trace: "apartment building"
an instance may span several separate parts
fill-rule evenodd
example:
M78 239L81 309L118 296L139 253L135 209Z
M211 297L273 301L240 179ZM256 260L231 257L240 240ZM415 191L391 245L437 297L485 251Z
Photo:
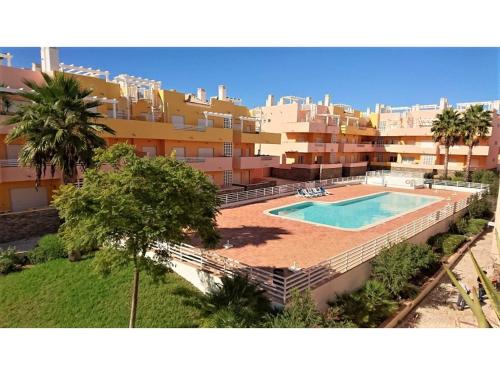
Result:
M23 100L15 94L28 89L23 82L25 78L39 83L43 81L42 72L52 73L58 71L73 75L84 87L92 89L93 99L97 99L103 104L97 109L105 117L99 121L116 130L115 135L103 134L108 145L124 142L134 145L138 152L146 156L167 156L171 155L206 173L209 178L224 191L235 191L254 188L270 182L264 180L270 173L270 168L279 166L279 158L254 154L261 144L280 144L280 135L261 131L262 125L261 119L250 115L249 109L242 104L241 99L229 97L225 85L218 86L217 96L208 98L205 89L198 88L196 93L185 93L163 89L160 81L120 74L111 79L108 71L60 63L57 48L41 48L41 64L33 64L31 70L13 67L11 54L7 65L0 65L0 93L9 93L10 106L0 117L1 124ZM48 173L43 179L39 191L34 190L34 170L18 166L17 157L22 144L5 144L5 138L12 127L0 127L0 212L15 211L47 206L60 183L61 177L57 171L53 179Z
M283 97L275 104L273 96L269 95L264 106L253 109L253 113L261 115L268 130L282 134L282 143L278 145L263 145L261 152L281 157L281 165L277 168L272 168L271 174L276 177L303 181L330 177L362 175L369 169L387 169L439 174L444 170L444 147L433 141L431 132L432 122L442 110L451 106L446 98L441 98L439 104L423 105L414 105L410 107L392 107L377 103L374 111L359 112L348 105L331 103L331 96L327 94L322 101L314 105L311 98ZM481 102L458 103L453 107L462 112L474 104L481 104L486 109L493 111L492 127L487 137L473 148L471 169L493 169L497 167L499 157L500 135L500 100ZM459 144L450 148L449 163L449 172L461 171L465 169L468 150L467 146Z
M446 108L452 107L459 111L465 111L470 105L481 104L485 109L493 111L493 121L487 138L480 140L480 144L473 148L471 163L471 169L495 169L498 162L500 139L500 100L478 102L458 103L452 106L446 98L441 98L438 104L420 105L418 104L406 107L393 107L380 104L376 105L375 112L368 115L372 123L377 129L377 135L374 141L375 150L370 161L370 166L375 169L383 169L404 170L408 171L442 173L444 166L444 147L433 141L431 129L433 120ZM460 143L451 147L448 166L450 172L463 171L466 166L468 147Z
M281 145L263 144L260 151L266 154L280 156L282 164L277 168L273 168L271 173L275 177L305 181L321 178L330 178L363 174L367 168L370 150L364 146L364 142L369 142L369 137L375 137L376 131L367 119L362 117L360 111L354 109L349 105L333 103L328 93L321 102L313 103L311 97L302 98L293 96L286 96L279 99L278 103L274 103L274 97L269 95L264 106L253 109L253 113L261 117L269 131L282 133Z

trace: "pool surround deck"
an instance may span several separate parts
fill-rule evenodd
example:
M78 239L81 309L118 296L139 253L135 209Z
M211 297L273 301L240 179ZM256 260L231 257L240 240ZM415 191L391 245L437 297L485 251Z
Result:
M468 197L470 193L453 191L424 189L410 190L367 185L355 185L327 189L330 195L317 198L307 199L297 196L290 196L258 202L238 207L222 209L217 219L221 236L220 247L211 251L254 267L271 268L288 268L293 265L303 268L312 266L413 221L418 218L443 208L448 204L456 202ZM336 202L381 192L397 192L436 197L441 199L418 209L411 211L364 229L355 231L293 220L287 220L274 215L267 215L265 211L292 204L310 201ZM228 249L222 247L228 240L233 247Z

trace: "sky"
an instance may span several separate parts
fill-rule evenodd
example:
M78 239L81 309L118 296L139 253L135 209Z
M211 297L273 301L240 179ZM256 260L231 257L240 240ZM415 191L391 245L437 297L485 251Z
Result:
M206 88L208 96L216 96L218 84L226 84L229 96L243 99L243 104L250 108L263 105L268 94L273 94L277 98L288 95L304 97L311 96L315 102L321 100L327 92L333 97L333 102L349 104L358 109L374 108L376 102L395 106L438 103L440 97L447 97L450 103L500 99L500 48L103 48L74 48L60 48L60 62L110 71L111 77L123 73L161 81L164 89L175 89L182 92L195 92L198 87ZM31 63L40 61L39 48L0 48L0 52L11 52L14 56L13 62L16 67L31 67Z

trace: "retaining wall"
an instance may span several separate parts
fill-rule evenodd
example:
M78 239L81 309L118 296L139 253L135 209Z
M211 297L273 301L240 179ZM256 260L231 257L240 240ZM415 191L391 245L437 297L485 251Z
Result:
M9 242L50 233L56 233L61 223L60 219L55 208L44 208L40 209L20 212L15 212L0 214L0 243Z

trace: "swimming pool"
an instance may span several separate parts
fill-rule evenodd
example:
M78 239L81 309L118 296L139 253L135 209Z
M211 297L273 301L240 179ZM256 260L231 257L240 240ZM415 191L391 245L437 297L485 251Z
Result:
M273 209L267 211L268 214L287 219L302 221L344 229L351 230L359 230L372 225L378 224L389 219L418 209L438 201L440 198L411 194L388 192L382 192L361 197L332 203L327 202L311 201L295 204Z

